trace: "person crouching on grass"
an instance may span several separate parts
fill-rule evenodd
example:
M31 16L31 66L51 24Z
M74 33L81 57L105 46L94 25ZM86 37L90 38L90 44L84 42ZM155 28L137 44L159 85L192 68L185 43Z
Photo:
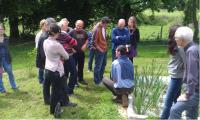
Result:
M62 97L64 93L62 89L63 84L62 83L62 78L64 75L63 59L64 60L69 59L69 55L68 54L60 43L56 41L56 39L60 33L60 28L57 24L53 23L51 25L50 23L48 34L49 32L49 37L44 42L44 46L43 44L45 55L46 55L45 68L45 81L49 81L52 82L51 95L50 110L50 114L54 114L55 119L56 118L59 118L61 113L61 109L60 107L62 99Z
M114 96L116 96L115 102L120 103L122 103L123 108L128 106L128 95L132 93L134 86L134 67L132 63L127 56L127 51L125 45L119 45L116 49L115 53L117 58L117 59L112 62L111 73L110 79L106 78L103 78L103 84L112 92Z

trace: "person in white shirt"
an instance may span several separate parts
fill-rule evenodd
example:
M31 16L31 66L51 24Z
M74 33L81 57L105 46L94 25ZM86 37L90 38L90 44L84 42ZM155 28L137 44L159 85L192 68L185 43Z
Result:
M47 31L47 26L48 28L47 21L44 19L43 18L40 22L40 30L41 28L40 32L37 33L35 39L35 47L37 50L38 46L39 40L42 34L43 33ZM42 84L43 84L44 80L44 69L40 68L38 68L38 75L39 83Z
M44 19L43 18L40 22L40 28L41 30L36 34L35 41L35 48L39 47L38 46L38 42L40 37L42 33L47 31L47 21Z
M60 115L61 111L57 109L60 109L60 106L62 101L62 97L64 93L63 90L62 78L64 75L63 59L64 60L70 59L68 54L64 49L63 47L56 39L60 33L60 28L57 24L53 23L49 25L49 32L48 30L49 35L48 39L45 40L43 45L45 54L46 55L45 68L45 79L44 86L49 83L53 84L52 85L51 91L50 114L54 114L54 117L58 118Z

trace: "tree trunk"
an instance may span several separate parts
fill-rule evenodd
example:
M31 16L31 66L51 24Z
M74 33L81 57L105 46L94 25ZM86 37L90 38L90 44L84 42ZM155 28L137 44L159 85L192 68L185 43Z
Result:
M198 23L196 11L197 7L196 5L197 1L196 0L192 0L193 7L192 8L192 12L193 16L192 14L193 18L192 16L194 28L194 35L193 39L196 41L198 41L198 34L199 32Z
M19 35L18 22L18 17L13 16L15 17L11 16L9 18L10 32L10 38L12 41L19 40Z

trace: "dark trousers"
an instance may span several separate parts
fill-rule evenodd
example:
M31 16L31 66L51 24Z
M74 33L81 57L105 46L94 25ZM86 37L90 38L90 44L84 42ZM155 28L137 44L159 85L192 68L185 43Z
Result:
M76 63L76 66L78 66L78 79L79 81L83 81L83 73L84 65L85 55L83 51L80 51L74 54L74 55Z
M66 79L64 76L62 77L61 78L59 72L53 72L49 70L46 70L45 68L45 78L43 86L43 92L44 100L45 104L50 104L50 113L54 113L55 105L58 103L56 102L61 102L61 105L68 104L69 100L69 96L68 98L67 94L64 94L64 90L65 86L64 86ZM51 88L51 96L50 93L50 86Z
M63 92L62 87L62 78L60 76L59 72L55 71L57 72L53 72L49 70L45 70L45 80L47 81L51 81L52 85L51 92L51 97L50 101L51 99L50 106L50 112L51 114L55 112L55 107L57 103L62 101Z
M103 78L103 83L106 87L107 88L112 92L114 96L120 96L124 94L128 95L128 94L132 93L133 89L134 88L114 88L114 81L111 80L107 78Z
M76 83L77 83L77 75L76 62L74 56L70 56L69 59L64 62L65 75L68 79L69 78L68 84L67 85L67 80L66 78L66 83L64 84L65 86L65 92L69 94L73 93L74 88ZM69 75L70 72L70 77Z

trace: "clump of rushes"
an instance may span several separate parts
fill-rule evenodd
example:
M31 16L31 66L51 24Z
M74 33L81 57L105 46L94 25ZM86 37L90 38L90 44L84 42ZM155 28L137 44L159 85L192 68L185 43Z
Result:
M165 90L166 86L163 81L161 76L162 74L162 65L157 64L156 60L154 58L150 64L140 68L141 73L138 73L138 69L139 69L136 65L135 70L135 88L133 93L135 97L134 101L135 109L138 114L147 114L147 112L152 111L156 112L158 108L158 105L159 99L162 95Z

